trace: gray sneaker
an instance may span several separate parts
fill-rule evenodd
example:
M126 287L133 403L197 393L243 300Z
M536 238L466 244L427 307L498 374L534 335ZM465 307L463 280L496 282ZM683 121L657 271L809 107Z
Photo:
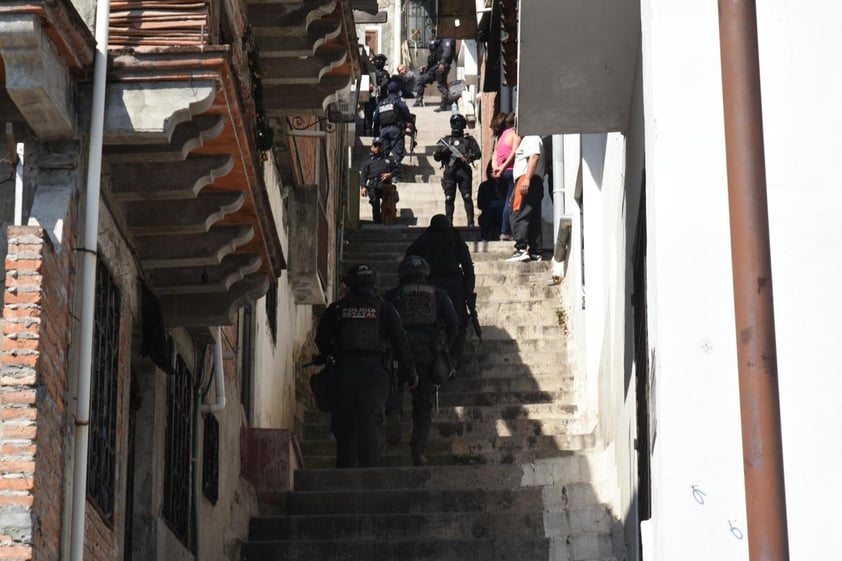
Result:
M511 257L506 259L507 262L522 262L530 260L530 256L527 251L523 250L515 250Z

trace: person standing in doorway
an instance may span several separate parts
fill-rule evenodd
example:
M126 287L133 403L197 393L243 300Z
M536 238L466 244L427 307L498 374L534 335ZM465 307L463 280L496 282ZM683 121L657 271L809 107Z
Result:
M513 239L511 225L511 208L514 191L514 163L515 155L521 141L514 127L515 119L515 113L499 113L492 121L490 127L497 140L493 161L492 176L500 181L501 193L504 203L502 222L500 236L500 241L508 241Z
M514 253L506 261L534 261L542 259L541 204L544 192L544 185L543 181L545 170L543 143L540 136L532 135L523 137L515 155L513 174L515 181L515 188L512 205L512 232L515 243Z

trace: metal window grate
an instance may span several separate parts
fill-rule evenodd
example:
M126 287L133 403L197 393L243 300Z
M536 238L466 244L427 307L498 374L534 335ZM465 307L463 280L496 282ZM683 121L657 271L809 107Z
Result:
M168 377L168 414L166 434L166 448L163 517L168 525L182 543L189 547L190 501L190 468L192 401L192 375L180 355L176 361L176 375Z
M120 291L107 267L101 260L97 263L95 297L90 426L87 481L87 495L109 525L113 524L114 510L118 387L119 383L119 364L121 301Z
M430 41L436 38L435 28L436 24L436 17L437 8L435 0L411 0L406 4L405 11L405 27L408 41L417 47L426 49ZM425 64L426 60L426 51L416 65L419 66Z
M219 478L219 424L216 418L213 414L208 414L204 416L204 424L202 484L203 493L209 499L211 503L215 505L218 500Z

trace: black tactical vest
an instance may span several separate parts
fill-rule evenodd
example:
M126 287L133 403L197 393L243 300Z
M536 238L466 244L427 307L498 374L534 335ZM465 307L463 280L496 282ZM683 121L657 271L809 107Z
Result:
M371 296L358 296L352 295L344 299L337 306L338 323L337 346L340 354L360 353L381 354L386 351L386 344L380 329L380 317L381 311L379 298Z
M390 95L378 105L378 115L379 125L382 127L396 125L399 121L399 117L397 109L395 106L395 101Z
M402 286L399 291L396 307L401 317L402 323L406 330L429 329L437 326L437 304L435 288L431 285L421 284L412 284Z

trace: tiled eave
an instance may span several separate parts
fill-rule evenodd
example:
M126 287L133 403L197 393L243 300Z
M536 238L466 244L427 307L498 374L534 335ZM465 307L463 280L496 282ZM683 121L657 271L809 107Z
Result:
M242 303L265 294L270 279L280 275L285 263L253 137L254 117L240 97L240 85L234 77L228 46L141 48L111 52L106 99L104 159L110 180L104 183L106 197L130 239L153 292L158 296L167 325L201 326L229 324Z
M92 34L68 0L43 0L27 2L0 2L0 49L4 70L4 86L7 94L30 127L42 141L73 137L76 133L77 117L75 81L85 78L92 68L95 42Z

